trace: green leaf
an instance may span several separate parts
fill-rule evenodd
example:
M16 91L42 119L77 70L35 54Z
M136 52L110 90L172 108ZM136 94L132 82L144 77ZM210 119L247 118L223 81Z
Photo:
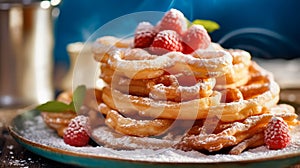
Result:
M59 101L49 101L43 104L37 106L35 109L40 111L47 112L61 112L72 111L74 112L79 111L79 110L83 103L85 96L87 88L83 85L81 85L77 87L73 93L73 101L69 104L64 103Z
M47 112L60 112L71 111L75 111L74 106L71 102L71 104L66 104L62 102L56 101L49 101L36 107L35 109L40 111Z
M79 86L75 89L75 90L73 94L73 102L70 104L74 104L73 105L75 109L75 111L79 111L79 110L82 105L85 98L86 90L87 90L86 87L87 86L81 85Z
M192 24L195 24L204 26L205 29L210 33L214 31L219 29L220 28L219 24L213 21L209 20L203 20L197 19L193 21Z

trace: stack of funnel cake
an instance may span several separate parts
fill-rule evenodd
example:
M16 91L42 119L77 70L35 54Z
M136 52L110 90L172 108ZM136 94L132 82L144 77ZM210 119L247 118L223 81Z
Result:
M184 54L180 52L171 52L161 55L154 55L142 49L129 47L133 44L129 39L123 40L112 37L100 37L94 45L94 55L96 60L100 62L101 78L108 84L103 89L102 102L98 108L106 117L105 123L110 129L102 127L103 136L98 137L98 141L114 148L132 148L130 144L119 142L123 139L132 138L131 143L138 143L132 146L149 147L148 142L153 149L164 147L173 147L185 150L196 150L219 151L224 148L234 147L232 153L239 153L246 148L263 145L263 132L270 119L275 116L283 118L290 126L297 125L297 117L293 107L286 105L278 105L280 88L273 78L271 74L252 61L249 53L242 50L226 50L213 43L213 50L198 50L190 54ZM236 146L254 137L256 138L242 148ZM107 141L106 137L114 137Z

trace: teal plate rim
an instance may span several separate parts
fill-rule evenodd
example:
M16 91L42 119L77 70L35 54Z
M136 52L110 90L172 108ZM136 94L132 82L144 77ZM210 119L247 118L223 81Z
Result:
M126 167L178 167L213 167L217 166L228 167L236 166L251 167L264 167L268 166L279 167L285 167L290 166L296 164L300 164L300 147L299 151L273 157L252 159L246 160L242 160L215 162L204 163L200 162L162 162L154 161L156 162L125 159L105 156L82 153L75 151L66 150L51 146L48 146L44 144L41 144L30 139L23 137L21 132L23 127L21 125L39 115L40 115L40 112L35 110L29 110L25 112L16 116L11 122L8 127L10 134L16 141L30 151L45 158L67 164L80 166L87 167L121 167L119 166Z

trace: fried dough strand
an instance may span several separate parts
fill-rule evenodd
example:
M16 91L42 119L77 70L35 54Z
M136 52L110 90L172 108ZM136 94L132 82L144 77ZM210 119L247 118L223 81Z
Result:
M217 51L201 50L197 50L193 55L185 54L178 52L170 52L159 56L150 54L146 51L142 49L136 48L121 48L116 46L116 42L118 39L109 36L105 36L100 38L94 43L93 50L95 60L104 63L108 64L113 70L130 78L131 79L148 79L158 77L162 75L165 71L172 72L172 74L183 73L188 76L194 76L198 78L203 78L216 77L221 76L227 73L231 69L232 65L232 56L228 52L221 50Z
M107 65L103 65L103 72L102 76L107 76L103 78L105 82L113 88L127 94L144 97L148 97L152 98L156 100L166 100L178 102L191 100L193 99L210 96L212 94L215 83L215 78L199 79L194 78L196 77L190 76L177 76L169 74L165 74L156 78L150 79L131 79L127 77L115 74L109 70L106 70ZM110 74L104 74L108 72Z
M261 132L265 127L268 123L272 117L280 117L284 120L291 126L297 124L297 116L293 107L285 104L281 104L274 107L270 109L265 108L264 114L253 116L251 116L240 122L238 121L231 123L219 124L219 129L223 127L222 131L215 133L207 133L205 130L205 125L199 128L198 134L193 134L187 133L182 139L179 143L174 146L175 148L185 150L206 150L211 152L220 150L224 148L234 146L238 144L244 140L249 138Z
M116 111L111 109L104 104L101 104L99 109L100 111L101 112L106 114L106 117L105 122L107 126L113 129L117 132L127 135L142 137L152 136L156 136L164 133L171 126L174 121L173 120L161 119L136 119L125 117L120 114Z
M216 82L217 80L216 89L218 89L219 90L229 88L235 88L246 84L248 81L250 77L248 74L249 74L249 68L251 64L251 55L247 52L243 50L237 49L229 49L225 50L227 51L231 54L233 58L233 63L232 61L233 66L230 72L226 73L224 76L218 77L217 76Z
M239 155L240 154L245 150L250 147L254 147L254 145L256 146L260 146L264 144L264 136L263 132L259 132L261 133L258 133L247 139L246 139L232 148L229 152L229 154L235 155Z
M123 114L136 113L142 116L155 118L176 119L188 119L190 120L203 119L210 115L218 116L222 122L229 122L246 119L248 116L262 114L263 107L272 107L277 104L279 97L279 87L270 74L259 67L256 63L252 62L250 69L251 78L247 84L234 89L229 89L223 90L224 94L231 96L231 101L220 102L220 92L214 91L209 97L205 97L188 101L179 102L154 100L154 99L148 97L136 96L124 93L109 87L105 87L103 90L103 101L111 108L118 111Z

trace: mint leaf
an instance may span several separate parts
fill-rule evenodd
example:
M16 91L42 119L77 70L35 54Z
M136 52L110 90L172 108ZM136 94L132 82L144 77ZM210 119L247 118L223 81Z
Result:
M35 109L40 111L47 112L60 112L71 111L75 111L74 106L72 103L68 104L62 103L64 102L54 101L49 101L36 107Z
M75 90L73 94L73 102L70 104L73 104L75 111L79 111L79 110L83 103L85 98L86 90L87 90L86 87L87 86L81 85L79 86L75 89Z
M197 19L193 21L192 24L200 25L204 26L205 29L210 33L214 31L219 29L220 27L221 26L217 23L213 21L209 20L203 20Z
M40 111L47 112L61 112L72 111L74 112L79 111L79 110L82 105L85 98L86 90L87 90L85 86L83 85L81 85L77 87L73 93L73 101L69 104L64 103L59 101L49 101L43 104L37 106L35 109Z

